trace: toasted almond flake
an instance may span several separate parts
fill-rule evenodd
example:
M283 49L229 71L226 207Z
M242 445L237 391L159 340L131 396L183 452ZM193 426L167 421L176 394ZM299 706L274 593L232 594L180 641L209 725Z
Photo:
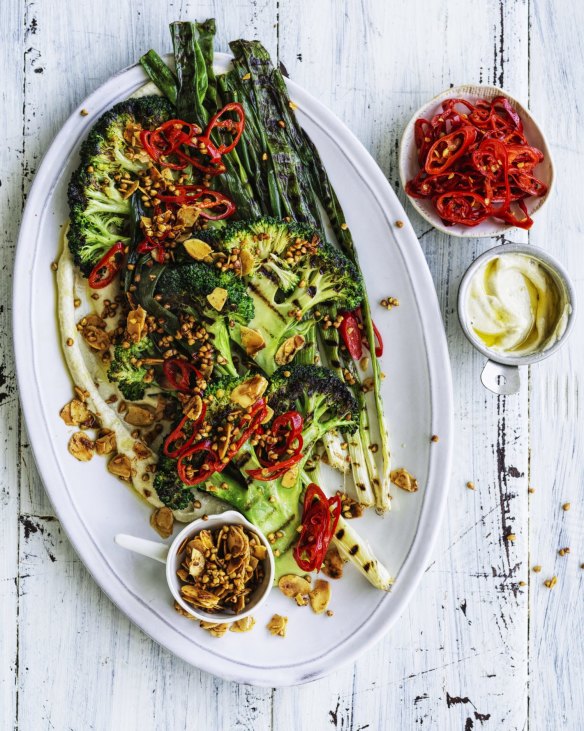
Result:
M241 619L235 621L231 624L230 631L240 633L251 631L255 625L256 621L252 616L248 616Z
M305 345L305 338L301 335L297 334L297 335L292 336L284 341L277 351L274 359L277 365L287 365L293 360L295 356Z
M286 636L286 632L288 620L288 617L274 614L268 623L267 628L271 634L277 636L284 637Z
M138 307L129 311L127 318L126 327L130 340L134 343L139 343L145 330L146 317L147 313L140 305Z
M124 419L128 424L135 426L150 426L154 421L154 409L147 405L128 402L127 404L127 408Z
M101 430L99 435L95 442L95 450L98 455L106 455L116 450L116 436L114 431L108 430Z
M252 406L265 392L268 386L268 382L266 378L258 374L238 385L232 392L230 398L231 401L245 408Z
M190 257L198 261L202 261L212 253L212 248L205 242L199 239L191 238L183 242L183 246Z
M319 579L316 582L309 594L309 599L311 607L315 613L320 614L326 610L330 601L331 595L331 590L329 582Z
M240 331L241 339L243 347L248 355L252 356L267 346L264 338L258 331L246 326L241 326Z
M79 461L89 461L92 459L94 452L94 446L93 441L86 436L81 430L73 434L70 439L68 445L69 452Z
M253 270L255 264L255 260L252 254L248 250L244 248L240 253L241 271L241 276L246 276L250 274Z
M158 533L164 539L168 538L173 533L174 517L171 509L165 506L157 509L152 512L150 519L150 524Z
M309 594L311 590L311 585L307 580L294 574L288 574L281 577L278 582L278 587L283 594L288 597L294 598L298 595L305 596Z
M285 488L291 488L295 486L298 480L299 470L299 465L295 465L287 470L284 474L281 479L281 486Z
M107 467L108 471L121 479L125 481L129 481L132 475L132 471L130 459L125 454L118 454L109 460Z
M395 485L408 492L416 492L419 487L417 480L404 468L400 468L392 471L390 474L390 479Z
M336 546L331 545L326 554L321 571L327 576L332 579L337 579L341 578L343 573L344 563Z
M216 311L221 312L226 302L228 297L228 293L226 289L219 287L215 287L213 290L206 298L209 303Z

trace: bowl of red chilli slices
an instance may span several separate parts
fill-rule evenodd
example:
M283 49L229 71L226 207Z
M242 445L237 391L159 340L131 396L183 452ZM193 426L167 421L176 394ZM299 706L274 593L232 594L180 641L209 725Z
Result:
M527 109L519 102L501 89L492 86L464 85L449 89L437 96L417 111L405 128L400 145L399 164L401 183L414 207L423 218L440 231L457 237L486 237L499 235L513 228L530 229L535 215L548 199L554 178L553 162L544 134Z

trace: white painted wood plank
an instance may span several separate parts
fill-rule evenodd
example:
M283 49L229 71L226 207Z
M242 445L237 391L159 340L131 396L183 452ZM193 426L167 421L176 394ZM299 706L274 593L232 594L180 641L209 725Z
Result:
M136 630L96 587L63 536L40 483L23 432L21 445L23 541L20 570L24 582L21 594L20 696L22 709L19 728L129 729L184 728L194 722L204 727L261 731L271 726L271 692L224 682L182 663ZM41 154L75 105L116 71L136 61L151 46L164 53L171 48L168 23L178 18L201 18L216 15L219 25L218 47L227 50L227 40L243 35L260 36L274 53L276 48L275 2L258 2L235 9L223 6L215 9L212 2L162 4L136 2L120 4L111 0L80 9L78 3L50 1L28 4L26 21L34 38L24 66L26 98L23 121L20 104L13 134L26 133L26 189ZM16 598L6 594L6 626L8 639L2 653L16 658ZM7 681L6 704L1 703L7 722L2 729L14 723L9 684L14 687L15 667L1 666ZM12 557L14 576L18 538L9 532L3 538L10 542L2 559L2 576ZM23 10L15 21L3 15L7 27L22 27ZM14 451L18 444L15 436L7 444ZM20 168L15 169L14 178L20 187ZM12 250L5 253L11 266ZM14 53L15 45L7 46L8 53Z
M16 678L18 666L18 525L19 496L18 492L20 476L18 453L19 408L15 382L11 340L11 325L12 309L9 303L12 265L22 203L22 176L24 167L22 114L23 94L23 76L22 71L25 37L22 2L13 2L3 14L4 28L11 28L9 40L0 44L0 69L5 70L12 66L12 73L4 75L2 86L0 119L5 138L0 150L0 220L2 224L2 245L0 249L0 536L0 729L13 729L18 704Z
M293 707L299 708L294 728L324 727L329 721L339 728L412 728L419 724L431 728L459 728L489 714L507 729L524 728L527 715L527 595L517 584L527 576L527 440L527 384L516 398L498 399L484 391L479 379L482 362L463 338L455 312L458 281L473 257L497 241L453 240L433 232L407 205L439 289L453 365L457 446L448 513L435 558L414 600L385 641L357 662L349 698L345 674L336 694L337 676L318 682L315 690L275 691L274 724L284 726ZM290 74L338 114L374 154L393 186L397 188L397 148L401 131L416 107L451 84L470 82L501 83L513 93L527 98L527 4L490 2L472 5L462 2L345 3L341 13L335 2L301 3L303 23L297 25L298 4L280 8L280 55ZM399 422L393 425L394 451L399 454ZM513 547L502 536L513 531L519 537ZM476 482L476 492L465 489L468 479Z
M560 728L575 731L581 729L584 706L582 687L584 648L581 641L584 630L582 592L584 585L584 501L583 362L584 322L581 311L574 331L564 349L548 360L531 368L530 385L531 446L530 479L535 491L530 498L530 563L542 565L542 573L530 575L530 726L534 729ZM556 190L533 228L530 240L559 258L572 276L581 308L584 301L584 259L581 246L584 215L579 188L584 153L582 108L584 49L582 33L584 9L581 3L571 3L561 7L548 1L531 3L530 106L536 118L547 132L556 168ZM555 574L559 583L550 591L542 582ZM570 547L570 555L560 557L557 549ZM565 513L561 507L564 502L571 502L571 509Z

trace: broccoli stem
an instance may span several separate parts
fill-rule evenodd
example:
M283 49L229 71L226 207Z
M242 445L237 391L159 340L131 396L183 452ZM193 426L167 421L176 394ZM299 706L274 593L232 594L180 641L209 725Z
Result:
M288 215L309 222L324 231L326 227L326 221L321 214L318 198L322 203L341 248L358 267L358 258L350 232L346 226L342 209L316 148L299 124L292 110L285 83L280 72L272 67L267 52L258 42L235 41L230 45L235 55L234 70L230 75L245 97L254 100L249 114L255 119L255 108L261 124L260 129L279 129L283 134L286 147L299 162L299 168L303 171L300 184L296 177L290 154L286 159L286 165L275 169L281 172L277 179L280 184L278 190L282 210ZM381 396L381 371L375 352L375 342L369 301L365 292L362 309L365 332L370 348L373 374L375 406L379 428L383 466L378 508L382 510L389 508L390 460L389 443ZM282 176L288 174L295 181L294 194L300 196L300 200L289 199L281 183ZM271 147L272 142L266 136L264 152L281 152L276 148ZM284 127L274 125L274 119L282 120ZM242 76L248 73L252 76L249 81L243 81ZM285 156L278 154L276 160Z
M379 479L375 462L371 448L368 416L362 390L357 379L357 386L352 388L359 406L359 430L353 434L347 435L348 450L358 501L365 506L371 506L376 503L375 496L371 486L379 486ZM321 333L322 348L327 364L340 378L344 380L339 334L337 328L332 327ZM336 313L331 307L322 307L322 314L328 314L334 321Z
M169 100L174 105L176 105L178 89L176 77L156 51L151 49L140 58L140 63L151 80L157 87Z
M342 557L354 565L367 579L371 584L377 588L388 591L393 583L393 579L385 567L376 557L368 542L364 540L348 521L341 515L338 521L333 541ZM306 486L312 482L318 481L318 475L313 474L310 476L303 472L302 477L303 484Z

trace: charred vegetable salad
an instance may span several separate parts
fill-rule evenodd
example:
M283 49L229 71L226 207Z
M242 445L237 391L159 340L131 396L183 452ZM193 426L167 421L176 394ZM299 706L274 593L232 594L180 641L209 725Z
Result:
M90 460L94 453L108 455L108 470L130 483L156 508L152 525L168 536L174 519L185 521L232 505L267 535L282 572L339 571L335 555L352 562L378 588L388 590L392 579L348 520L369 507L383 513L390 508L390 471L388 441L380 393L382 341L374 325L354 245L337 198L315 148L299 124L283 78L260 43L239 40L230 44L234 58L229 71L216 75L213 65L214 20L171 24L175 64L169 66L152 50L140 60L152 83L138 95L118 104L97 120L80 150L81 162L68 187L70 218L65 249L57 270L64 351L76 388L76 397L62 409L65 421L80 428L71 438L70 451L79 459ZM322 461L346 474L349 493L326 494L319 485Z

